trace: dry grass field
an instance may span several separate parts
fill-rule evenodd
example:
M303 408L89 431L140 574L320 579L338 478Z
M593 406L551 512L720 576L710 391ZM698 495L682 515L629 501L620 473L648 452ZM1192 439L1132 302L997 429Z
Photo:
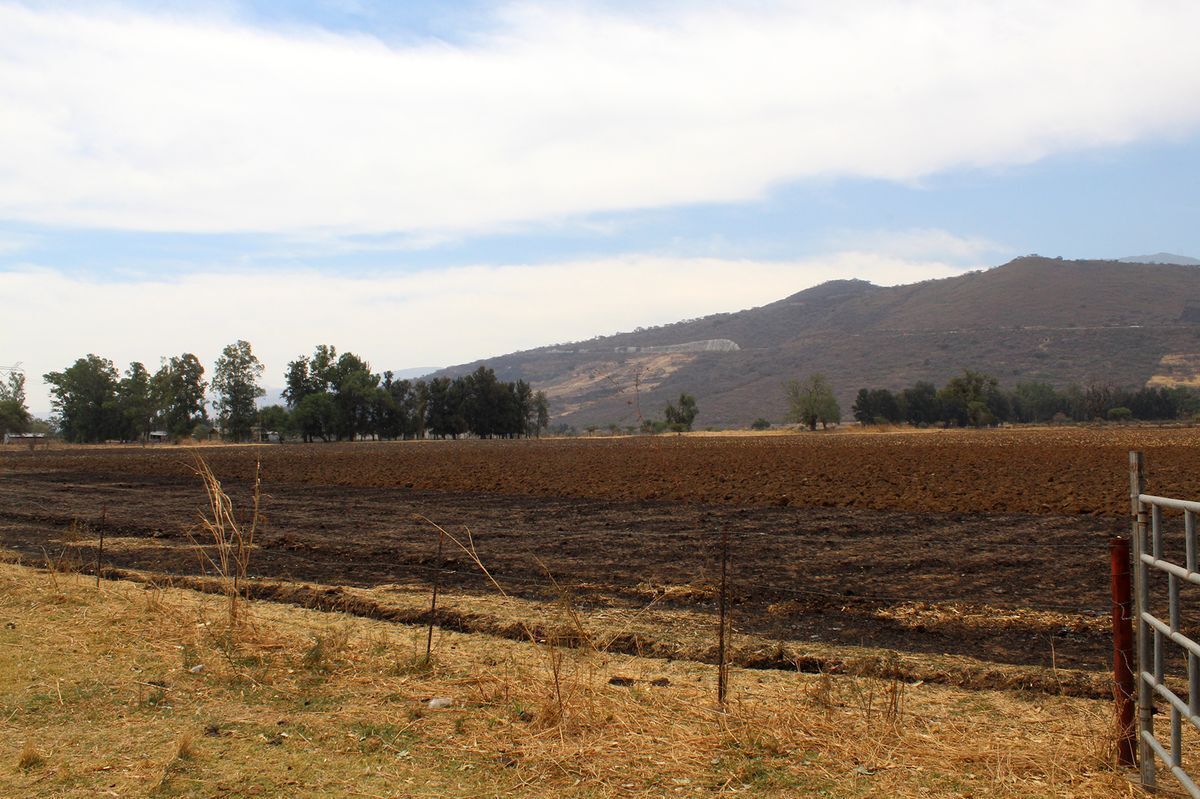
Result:
M231 628L224 598L121 581L103 581L6 564L0 574L0 795L59 797L441 797L550 796L1131 797L1130 783L1110 767L1110 707L1102 701L996 691L969 691L878 676L827 676L774 671L733 671L727 709L715 705L713 667L438 631L431 664L425 665L423 629L269 603L248 603Z
M4 566L3 680L11 702L0 710L14 768L0 795L164 795L461 796L534 795L1125 796L1132 789L1111 767L1107 540L1126 531L1128 449L1145 450L1151 492L1199 496L1200 429L1106 427L524 441L413 442L254 447L70 448L0 453L0 547L25 566ZM215 597L214 550L199 522L207 506L198 453L231 499L230 524L248 525L257 464L261 464L261 511L240 591L255 600L247 621L231 628ZM730 539L733 691L725 713L715 705L716 599L722 534ZM439 628L432 667L418 663L433 574L440 573ZM472 546L435 556L438 524ZM101 590L74 573L93 571L103 532ZM420 699L454 697L448 708L425 708Z

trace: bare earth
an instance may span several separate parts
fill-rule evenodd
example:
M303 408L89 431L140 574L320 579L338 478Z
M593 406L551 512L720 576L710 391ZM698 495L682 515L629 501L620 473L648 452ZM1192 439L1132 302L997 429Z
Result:
M1127 529L1127 450L1146 450L1151 492L1188 495L1200 461L1200 429L1119 428L519 441L414 442L200 449L236 502L244 508L257 460L262 462L267 519L251 567L259 578L358 588L428 587L434 568L435 522L458 535L470 528L483 561L512 597L541 601L568 590L584 610L671 608L705 616L713 607L721 534L729 533L735 626L740 633L803 652L806 646L866 646L916 653L948 653L1000 664L1103 672L1109 659L1107 541ZM204 498L191 466L196 450L130 447L7 452L0 468L0 545L39 560L70 545L84 562L94 557L94 533L104 519L106 567L182 575L199 574L199 559L187 532ZM446 556L444 584L451 593L488 597L495 591L453 546ZM708 659L710 651L667 650L665 654Z

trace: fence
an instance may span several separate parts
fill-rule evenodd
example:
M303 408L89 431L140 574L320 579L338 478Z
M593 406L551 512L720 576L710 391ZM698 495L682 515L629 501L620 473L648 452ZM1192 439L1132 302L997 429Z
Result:
M1200 502L1161 497L1143 493L1142 453L1130 452L1131 501L1134 518L1132 530L1137 633L1138 750L1142 784L1150 790L1156 787L1158 761L1162 762L1191 796L1200 799L1200 788L1183 767L1183 721L1200 730L1200 643L1182 632L1180 588L1188 584L1200 587L1196 525ZM1183 564L1165 556L1163 511L1183 511ZM1180 647L1186 656L1186 701L1172 686L1181 682L1177 676L1166 674L1168 641ZM1155 701L1161 699L1169 708L1170 746L1164 745L1155 734ZM1167 620L1163 621L1152 609L1151 579L1166 577Z

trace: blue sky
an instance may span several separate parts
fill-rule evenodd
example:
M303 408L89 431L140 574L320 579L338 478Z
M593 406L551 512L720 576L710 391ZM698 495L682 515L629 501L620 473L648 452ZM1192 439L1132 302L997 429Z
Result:
M49 406L38 377L92 351L125 365L191 350L210 364L225 342L250 339L277 385L287 360L323 342L360 353L379 369L455 363L518 349L769 302L827 279L856 276L886 285L948 276L1031 252L1093 259L1166 251L1200 257L1200 60L1191 41L1200 8L1185 2L960 3L874 0L843 6L807 2L705 3L378 3L361 0L283 2L0 2L0 290L29 300L0 319L0 364L24 363L34 411Z

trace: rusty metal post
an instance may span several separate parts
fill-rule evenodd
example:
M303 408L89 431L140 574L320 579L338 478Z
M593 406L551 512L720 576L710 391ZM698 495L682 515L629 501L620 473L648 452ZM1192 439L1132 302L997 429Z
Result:
M720 705L725 706L728 679L727 658L727 571L729 551L728 540L728 529L723 527L721 545L721 569L718 608L719 624L718 653L718 701Z
M1114 695L1117 719L1117 763L1123 767L1133 767L1137 765L1134 691L1135 685L1133 668L1134 658L1132 619L1130 556L1129 539L1115 536L1110 542L1113 650Z
M438 543L435 558L435 570L432 591L425 658L427 664L430 663L433 632L436 621L436 609L442 569L442 562L444 535L439 529L438 538Z

